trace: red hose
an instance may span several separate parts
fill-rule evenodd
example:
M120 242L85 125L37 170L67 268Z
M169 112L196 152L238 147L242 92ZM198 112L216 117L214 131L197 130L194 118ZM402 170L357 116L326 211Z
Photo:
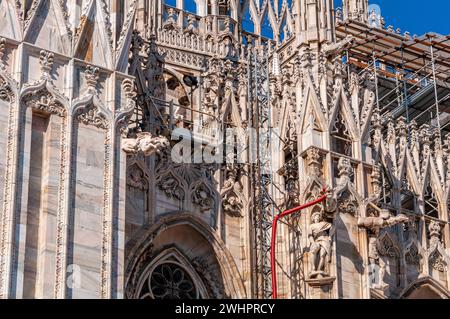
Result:
M271 262L271 266L272 288L272 293L273 299L277 299L277 286L276 267L276 263L275 259L276 253L276 242L277 224L279 220L284 217L300 211L302 210L318 204L324 201L327 197L326 194L314 201L283 212L275 217L273 221L272 227L271 250L270 254Z

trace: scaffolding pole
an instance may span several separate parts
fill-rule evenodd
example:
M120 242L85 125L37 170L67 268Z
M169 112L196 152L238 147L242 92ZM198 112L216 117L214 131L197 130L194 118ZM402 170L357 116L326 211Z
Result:
M272 173L272 162L271 145L272 141L270 107L269 74L269 61L268 46L259 46L249 50L248 68L249 72L249 105L252 105L253 109L251 114L252 122L256 131L256 163L252 168L250 181L252 189L253 199L252 212L253 216L256 276L255 285L255 293L258 298L268 299L272 297L270 251L271 253L271 240L272 224L275 214L276 206L272 197L274 193L274 183Z
M431 65L432 64L433 83L434 87L435 102L436 112L436 118L438 131L438 135L440 140L442 139L441 127L440 120L439 101L437 85L436 73L435 60L433 44L432 44L430 40Z

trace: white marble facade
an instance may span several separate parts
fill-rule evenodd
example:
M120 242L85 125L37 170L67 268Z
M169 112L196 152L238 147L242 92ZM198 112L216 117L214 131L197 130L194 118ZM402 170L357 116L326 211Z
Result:
M213 127L235 127L241 134L251 122L248 55L266 45L268 23L274 43L268 52L270 63L270 106L273 127L278 129L286 144L283 152L274 154L284 166L273 178L277 187L271 196L282 209L316 198L326 184L338 204L329 215L317 207L279 227L278 254L279 298L450 298L450 236L448 208L450 151L447 137L439 151L430 151L432 136L426 127L411 127L412 143L406 148L403 121L382 123L375 108L375 91L370 81L343 66L338 58L353 39L336 39L334 9L332 0L235 1L229 0L166 1L160 0L0 0L0 298L264 298L261 279L256 271L255 209L250 169L245 165L185 165L176 163L170 155L170 132L174 126L214 140ZM344 18L367 23L368 0L344 0L343 5ZM419 199L411 216L403 218L401 197L405 178ZM388 212L380 206L385 178L389 178L392 209ZM437 204L436 214L429 219L425 202L431 192ZM182 81L186 73L202 80L194 92ZM163 287L169 280L177 287L171 296ZM205 125L199 130L191 125L201 118ZM317 251L325 262L319 266L314 262ZM251 22L250 32L239 26Z

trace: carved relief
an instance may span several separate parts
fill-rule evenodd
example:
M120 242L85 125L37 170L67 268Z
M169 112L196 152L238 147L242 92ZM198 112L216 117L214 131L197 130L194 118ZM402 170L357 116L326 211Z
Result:
M149 184L144 172L142 170L139 166L135 165L132 165L128 170L127 182L128 186L142 190L148 190Z
M27 106L31 107L36 110L44 111L50 114L55 114L62 117L66 116L66 110L64 106L59 102L55 98L50 92L48 92L46 88L40 90L27 95L23 97L23 101Z
M0 75L0 99L10 103L14 101L14 95L12 90L10 86L6 80Z
M81 110L80 110L76 113L76 117L78 121L86 125L92 125L101 129L106 130L109 128L109 122L106 118L93 103L85 108Z
M180 200L184 200L185 196L185 192L181 184L178 179L174 177L174 176L171 172L167 172L167 173L159 177L158 178L156 184L166 195L166 196L170 198L174 198Z
M447 255L443 247L441 240L441 225L436 221L431 221L428 227L430 239L429 250L429 263L432 268L440 272L447 272L447 264L446 257Z
M227 178L224 183L221 191L222 203L223 211L230 216L235 217L243 217L242 213L243 205L242 201L237 194L243 192L243 188L239 180L240 179L241 169L236 166L228 166L226 170Z
M204 212L209 211L214 208L214 199L212 198L212 194L210 190L204 183L201 183L194 187L191 196L192 203L196 205L200 208L201 212Z
M413 242L408 248L405 254L405 260L407 264L410 264L415 266L419 269L420 269L421 261L422 257L419 252L418 248Z
M429 259L429 260L431 267L440 272L447 272L447 264L443 255L437 250L435 250L431 255Z
M43 76L47 76L52 72L54 61L54 55L53 53L42 50L40 53L39 61L43 75Z

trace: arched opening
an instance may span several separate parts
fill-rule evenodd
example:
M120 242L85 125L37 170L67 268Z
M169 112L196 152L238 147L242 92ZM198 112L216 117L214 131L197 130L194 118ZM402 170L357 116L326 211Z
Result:
M440 295L435 292L431 287L427 286L423 286L419 288L414 290L413 291L408 297L407 299L442 299Z
M169 248L153 259L142 274L138 283L136 298L141 299L169 299L173 300L182 299L203 299L208 298L208 294L202 280L194 268L185 256L175 248Z
M430 217L439 219L439 211L438 207L439 207L437 199L430 182L430 179L428 178L424 194L424 206L425 214Z
M332 140L332 151L345 155L349 157L352 157L353 152L352 148L353 144L352 143L352 139L345 119L340 112L339 112L336 118L331 132Z
M178 213L162 219L157 223L145 229L140 237L134 240L134 244L127 259L126 290L126 296L130 299L189 299L212 298L245 298L245 292L236 265L224 245L216 235L210 231L208 225L189 214Z
M450 292L446 288L430 277L426 277L418 280L411 284L404 290L400 296L401 299L450 299Z

